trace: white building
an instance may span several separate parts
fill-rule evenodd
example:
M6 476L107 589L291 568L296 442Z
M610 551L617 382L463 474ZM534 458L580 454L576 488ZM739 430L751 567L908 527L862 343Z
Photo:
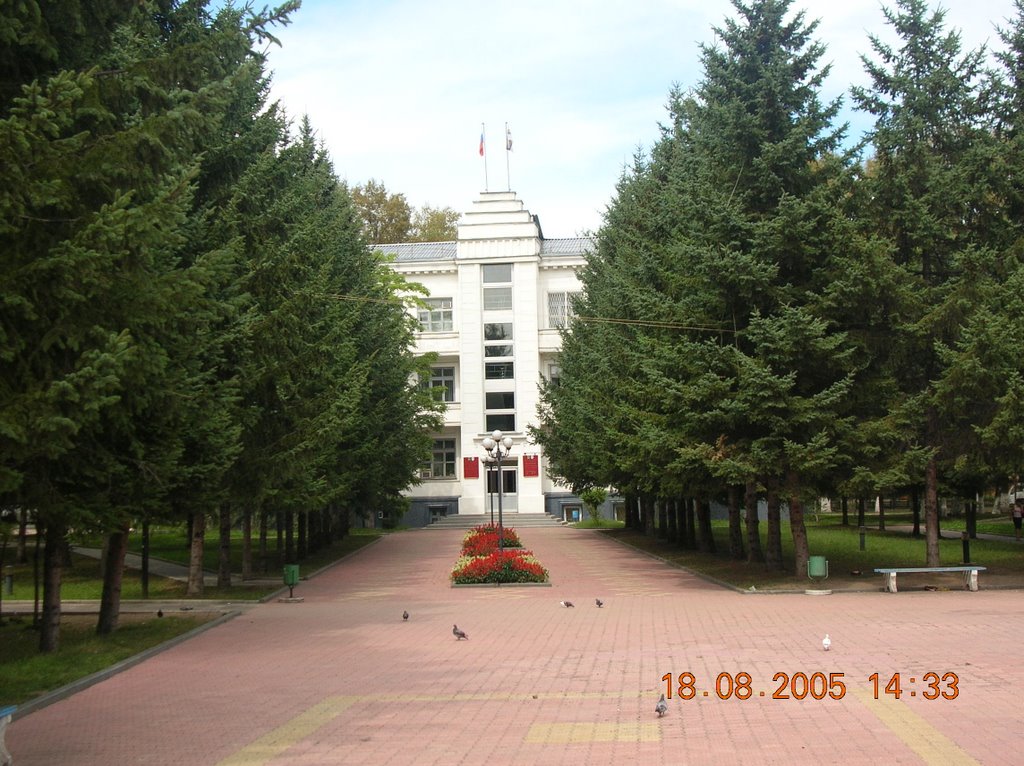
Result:
M537 514L547 512L562 518L580 509L580 503L566 487L549 479L542 450L528 439L527 425L536 424L540 377L556 378L561 328L569 311L568 295L581 289L576 273L584 264L584 251L592 245L587 238L544 239L537 217L531 214L513 192L483 192L459 221L456 241L376 246L394 257L393 269L429 290L428 308L418 311L423 330L418 337L416 351L437 353L429 385L442 388L448 405L443 432L435 435L432 461L423 470L421 483L406 490L412 505L402 523L421 526L442 515L469 514L490 518L491 502L496 502L497 476L488 472L482 440L496 429L514 440L510 455L503 464L502 501L504 512Z

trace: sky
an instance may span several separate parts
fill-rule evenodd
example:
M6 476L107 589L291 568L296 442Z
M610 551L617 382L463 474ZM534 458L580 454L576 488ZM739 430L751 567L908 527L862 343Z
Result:
M483 0L303 0L290 25L275 31L282 45L269 48L268 67L272 74L271 99L279 101L294 121L306 114L332 159L336 174L352 187L374 179L415 206L450 207L465 213L482 191L513 191L539 219L546 238L579 236L597 230L620 177L637 152L648 152L667 119L666 100L674 83L685 89L699 85L702 74L700 44L714 44L714 29L735 13L729 0L520 0L500 3ZM865 116L852 110L849 87L868 84L860 55L872 55L869 34L893 42L879 0L794 0L791 10L819 22L815 37L828 48L821 62L832 66L820 96L824 102L843 96L845 107L840 119L858 136L871 125ZM1006 27L1014 14L1014 0L948 0L944 4L947 29L960 31L965 51L986 43L990 49L1002 47L994 26ZM486 159L478 155L482 125L485 130ZM513 150L506 153L506 124L513 140Z

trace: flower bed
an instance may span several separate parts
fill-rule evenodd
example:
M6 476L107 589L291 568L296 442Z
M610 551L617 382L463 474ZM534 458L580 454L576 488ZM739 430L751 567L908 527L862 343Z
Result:
M499 528L495 525L487 524L477 526L466 533L463 539L462 556L485 556L499 549ZM522 544L513 528L503 526L501 530L505 548L521 548Z
M451 578L454 584L543 583L548 582L548 571L536 560L531 551L517 549L495 550L485 556L472 556L464 555L459 558L452 571Z

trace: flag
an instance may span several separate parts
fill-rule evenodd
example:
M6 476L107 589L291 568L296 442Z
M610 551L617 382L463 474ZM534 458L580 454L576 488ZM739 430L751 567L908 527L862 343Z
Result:
M482 158L485 154L485 146L484 133L482 132L480 136L479 149L479 154Z
M506 126L506 150L511 152L512 148L512 139L510 130Z

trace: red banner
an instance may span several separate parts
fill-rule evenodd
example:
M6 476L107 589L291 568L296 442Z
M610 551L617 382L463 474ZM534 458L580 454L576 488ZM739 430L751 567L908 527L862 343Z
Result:
M537 477L539 474L539 456L535 455L525 455L523 458L523 473L524 477Z
M464 479L474 479L479 478L479 461L477 457L464 457Z

